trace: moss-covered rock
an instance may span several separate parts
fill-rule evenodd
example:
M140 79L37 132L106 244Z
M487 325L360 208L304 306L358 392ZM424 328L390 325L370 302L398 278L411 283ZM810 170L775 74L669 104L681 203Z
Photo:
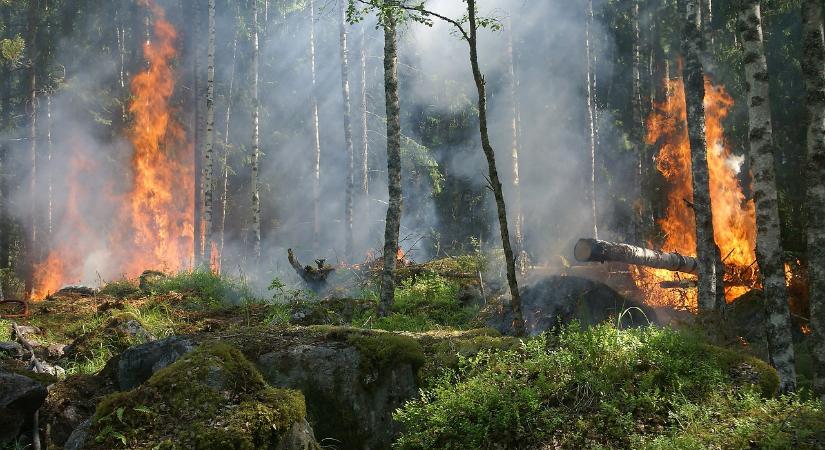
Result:
M204 449L260 449L277 448L281 439L293 432L294 427L304 427L305 407L303 395L297 391L273 388L266 383L256 368L235 348L223 343L209 343L184 356L173 364L157 372L143 385L131 391L112 394L104 398L97 407L90 432L88 448L101 449L121 448ZM317 444L308 436L304 443L306 448L317 448Z

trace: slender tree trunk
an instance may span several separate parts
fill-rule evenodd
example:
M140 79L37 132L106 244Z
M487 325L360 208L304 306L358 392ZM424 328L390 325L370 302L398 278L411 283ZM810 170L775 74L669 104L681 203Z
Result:
M340 45L342 88L345 143L348 163L347 170L345 202L345 257L348 262L353 260L353 208L354 186L354 154L351 119L351 107L348 58L349 57L346 15L346 0L340 0Z
M203 243L202 226L203 220L202 207L203 193L202 160L204 152L202 148L201 129L202 124L201 105L201 71L200 52L201 48L200 37L203 36L201 18L202 14L201 7L202 0L194 0L194 21L195 31L192 45L193 57L193 103L194 111L193 117L194 123L192 128L194 137L194 168L193 227L193 238L194 244L193 265L199 267L203 258Z
M496 201L502 244L505 258L508 284L512 299L511 302L513 314L513 328L516 336L524 336L524 323L516 274L514 257L511 244L504 197L502 187L497 170L494 150L490 142L487 126L486 96L485 81L479 66L477 47L477 29L475 0L467 0L469 24L469 31L468 42L470 49L470 60L474 79L478 93L479 126L482 146L488 165L489 182Z
M259 156L260 152L259 145L259 114L260 110L259 91L259 36L258 13L258 0L253 0L253 17L252 22L253 55L252 59L253 71L252 96L252 134L251 175L252 203L253 249L254 259L259 260L261 256L261 219L259 183Z
M211 267L212 257L212 222L213 200L213 163L214 125L214 84L215 62L215 0L208 0L208 34L207 57L207 81L206 104L206 122L204 162L205 166L203 181L203 220L204 264Z
M702 21L702 29L706 45L713 45L712 16L712 0L699 0L700 2Z
M688 132L691 154L692 181L693 187L693 208L695 216L696 228L697 256L700 263L698 277L698 306L701 311L712 311L717 308L719 299L723 297L724 292L718 292L717 285L717 269L718 250L714 240L709 183L709 173L707 157L704 104L705 91L704 86L704 73L700 58L704 48L697 0L684 0L685 21L682 38L684 63L683 74L685 90Z
M647 200L645 194L645 180L647 159L646 155L648 151L645 138L645 127L643 113L641 68L641 43L639 13L639 0L633 0L631 7L631 14L633 30L633 63L632 70L633 76L631 109L632 123L630 129L632 140L636 147L637 159L635 191L635 209L633 229L633 237L637 244L644 242L646 234L644 219L648 212Z
M38 85L37 76L37 19L39 11L39 0L30 0L28 23L28 30L29 38L27 44L29 51L28 92L29 135L30 168L30 189L29 220L28 245L26 250L27 260L27 274L25 278L27 296L31 293L33 286L33 279L34 265L38 257L38 223L36 215L37 207L37 178L38 174L37 129L37 89Z
M528 266L528 258L524 244L522 199L520 185L519 158L520 147L519 134L519 104L518 91L519 83L516 72L513 39L512 19L508 19L507 28L507 51L509 84L511 100L511 148L512 170L512 182L515 208L515 237L518 266L520 274L525 274Z
M796 380L790 320L781 245L778 203L774 165L774 150L769 98L768 69L763 46L760 5L758 0L744 0L738 26L744 49L744 56L749 118L749 157L751 164L756 211L757 231L756 255L762 280L765 302L768 346L771 362L779 373L781 391L788 392L795 390Z
M218 267L223 268L226 222L228 201L229 169L228 161L230 145L230 129L232 112L233 98L237 61L237 48L239 31L236 27L233 39L232 54L232 64L227 95L227 104L225 118L222 167L223 171L222 176L221 226L220 227L219 262Z
M47 172L46 176L47 188L47 227L46 246L50 245L53 237L53 180L51 174ZM46 157L46 164L47 168L51 167L53 153L52 136L51 100L52 98L50 93L46 93L46 98Z
M383 19L383 24L385 41L384 52L384 77L386 104L387 130L387 146L388 192L389 198L385 224L385 231L379 315L385 316L390 313L394 299L395 277L402 205L401 167L400 152L401 141L400 122L400 107L398 90L396 18L388 13Z
M366 26L362 26L360 36L360 99L361 129L362 133L361 140L362 147L361 156L361 192L363 205L365 209L365 217L369 218L369 202L368 198L369 192L369 151L367 97L367 51Z
M9 148L4 141L0 146L0 268L9 268L9 257L11 240L10 235L11 228L7 210L8 198L8 185L7 178L8 164L7 160ZM2 121L0 125L4 131L11 128L11 99L12 95L11 72L6 64L0 67L3 74L3 93L0 97L2 104L0 107L2 111ZM10 17L10 13L9 8L3 8L3 19L4 23L9 23ZM0 285L0 292L2 292L2 285Z
M802 0L802 14L804 41L803 76L805 83L808 115L807 146L808 155L806 172L807 188L806 196L808 269L811 337L811 351L814 362L814 390L825 401L825 34L823 30L823 20L822 5L818 0Z
M313 248L315 253L318 253L320 242L320 206L321 154L320 137L319 118L317 98L316 66L315 55L315 0L309 0L310 14L310 62L312 89L310 101L313 128L314 146L313 172Z
M596 131L596 108L594 96L595 90L592 42L593 11L592 0L588 0L587 8L586 33L585 39L587 63L587 99L588 115L590 138L590 168L588 192L590 199L593 230L593 237L598 239L598 229L596 189L596 148L597 144Z

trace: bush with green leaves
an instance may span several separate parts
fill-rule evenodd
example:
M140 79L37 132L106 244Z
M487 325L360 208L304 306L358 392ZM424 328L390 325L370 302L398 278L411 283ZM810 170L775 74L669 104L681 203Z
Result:
M169 277L154 277L146 280L146 289L150 295L161 295L176 292L185 294L192 299L209 306L237 305L255 298L249 286L245 282L216 274L210 270L204 269L197 269L192 271L185 271Z
M446 371L431 382L419 399L408 402L395 416L405 428L395 447L406 449L443 448L530 448L547 445L551 448L626 448L652 444L654 438L672 434L675 443L700 416L687 414L689 410L701 411L709 418L732 410L731 404L777 405L773 410L786 415L770 417L764 414L754 422L767 421L778 426L794 409L789 406L794 400L764 400L760 395L774 395L778 384L776 372L761 360L711 346L699 339L673 330L654 327L624 330L605 324L585 330L574 324L545 335L527 340L518 349L495 352L481 352L476 357L461 359L458 369ZM820 420L824 417L821 409L807 404L808 412ZM742 422L731 418L727 424L741 427Z

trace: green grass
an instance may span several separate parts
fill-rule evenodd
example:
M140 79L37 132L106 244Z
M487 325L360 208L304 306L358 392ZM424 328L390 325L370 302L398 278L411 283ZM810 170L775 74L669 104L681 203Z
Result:
M255 297L248 285L242 281L215 274L209 270L200 269L198 270L181 272L173 276L152 278L148 279L146 290L149 295L164 295L174 292L184 294L197 305L201 305L206 308L212 308L230 305L238 305Z
M527 340L518 348L501 351L483 351L472 357L460 357L457 369L444 371L430 380L420 399L408 402L395 416L405 428L395 447L407 449L444 448L633 448L657 442L674 443L690 436L712 445L713 426L704 438L691 432L691 426L713 425L713 419L724 423L732 437L748 436L766 443L785 442L775 432L770 435L747 432L762 427L767 430L788 420L799 425L801 436L813 429L808 426L825 418L821 408L805 403L807 413L795 422L789 414L796 410L792 399L767 400L759 394L776 392L776 373L764 363L729 351L716 350L698 338L671 330L652 327L639 329L619 330L609 323L583 330L575 324L550 334ZM755 385L734 379L731 369L746 364L756 375ZM738 409L742 412L724 421L717 418ZM749 418L755 425L747 429L743 417Z

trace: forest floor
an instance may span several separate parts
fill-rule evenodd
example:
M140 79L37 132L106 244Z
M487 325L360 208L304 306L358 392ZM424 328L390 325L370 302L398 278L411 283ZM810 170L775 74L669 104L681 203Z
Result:
M367 282L356 297L331 294L320 298L273 281L268 299L256 298L242 283L203 272L109 283L93 295L66 294L33 304L29 318L0 319L0 343L15 341L11 323L28 327L24 336L41 362L61 368L52 375L33 375L28 369L31 352L0 348L0 373L23 374L50 388L40 408L39 427L47 448L393 448L734 448L825 448L825 413L822 405L804 395L777 396L778 376L768 364L753 355L711 344L694 332L655 326L625 328L613 320L590 326L573 322L527 339L503 336L484 322L501 305L478 303L471 281L449 279L427 271L400 282L392 315L378 319L374 286ZM22 417L14 438L0 448L26 448L31 439L30 417ZM4 402L0 391L0 415L15 412Z

